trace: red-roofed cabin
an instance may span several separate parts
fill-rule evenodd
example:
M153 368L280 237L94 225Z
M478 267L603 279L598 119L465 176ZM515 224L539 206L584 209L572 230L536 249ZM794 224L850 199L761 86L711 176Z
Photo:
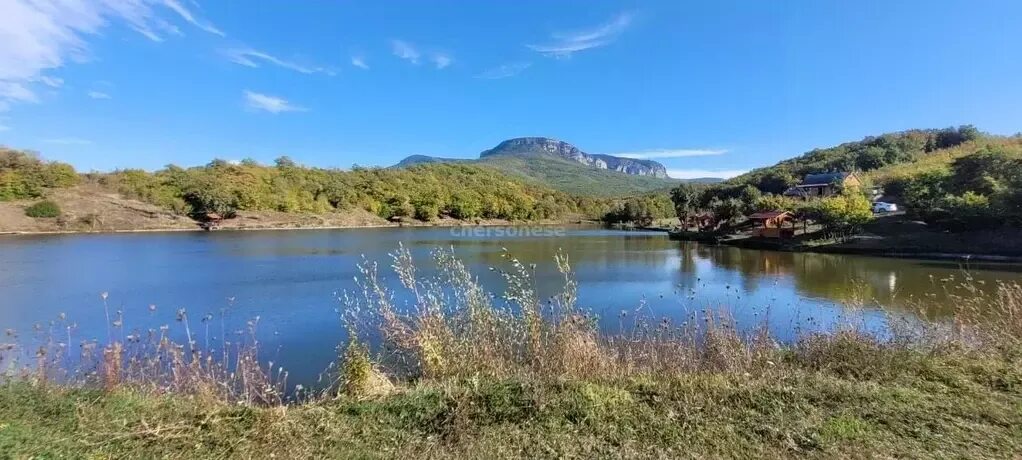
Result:
M715 216L711 213L703 212L691 215L682 223L686 230L694 224L699 230L715 228L717 223Z
M753 229L752 236L764 238L780 238L784 239L794 237L794 221L793 217L789 212L783 211L772 211L768 212L760 212L747 216L749 220L756 221L759 225ZM785 223L789 223L791 225L785 228Z
M216 213L209 212L204 215L205 221L201 225L202 228L208 231L219 230L223 221L224 220L222 216Z

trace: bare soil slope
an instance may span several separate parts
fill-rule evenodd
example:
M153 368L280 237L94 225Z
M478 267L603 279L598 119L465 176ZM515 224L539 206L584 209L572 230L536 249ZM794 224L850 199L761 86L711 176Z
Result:
M71 231L132 231L155 230L184 230L198 228L193 220L183 216L178 216L166 210L153 205L134 200L127 199L93 185L84 185L73 188L53 190L47 198L55 202L60 206L63 215L58 218L32 218L25 215L24 209L39 200L4 202L0 202L0 232L48 232Z

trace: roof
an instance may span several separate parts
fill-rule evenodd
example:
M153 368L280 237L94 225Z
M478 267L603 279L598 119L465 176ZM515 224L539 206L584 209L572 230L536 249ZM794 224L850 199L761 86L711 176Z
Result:
M836 172L832 173L828 173L810 174L806 176L803 181L802 186L819 185L828 185L837 182L842 182L847 178L852 175L852 173L846 172Z
M785 196L806 196L806 192L802 189L797 186L791 187L784 191L782 195Z
M764 220L773 219L784 216L788 216L791 214L786 211L770 211L768 212L760 212L749 215L747 219L754 220Z

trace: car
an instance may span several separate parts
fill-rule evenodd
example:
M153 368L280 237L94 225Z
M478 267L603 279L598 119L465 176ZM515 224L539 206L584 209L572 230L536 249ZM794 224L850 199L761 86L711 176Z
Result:
M894 212L898 211L898 206L893 203L879 202L875 202L872 206L872 211L875 213L885 213Z

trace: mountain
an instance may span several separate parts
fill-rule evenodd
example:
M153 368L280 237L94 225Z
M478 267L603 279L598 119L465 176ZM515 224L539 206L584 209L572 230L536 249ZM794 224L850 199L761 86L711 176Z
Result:
M439 163L461 163L474 161L469 159L442 158L423 155L411 155L402 160L393 167L398 168L402 168L420 164Z
M663 165L658 162L587 153L568 143L554 139L539 137L522 137L503 141L493 148L483 151L478 159L453 159L418 155L408 156L394 167L406 167L418 164L444 162L472 163L492 167L508 174L518 176L555 189L579 195L602 196L626 196L670 189L683 181L669 178ZM694 179L690 182L710 183L719 182L719 178Z
M541 137L522 137L503 141L495 147L481 153L479 158L484 158L502 155L551 155L582 164L590 167L620 172L631 175L648 176L659 178L667 178L666 168L661 164L655 161L624 158L609 155L589 154L568 143L553 139Z

